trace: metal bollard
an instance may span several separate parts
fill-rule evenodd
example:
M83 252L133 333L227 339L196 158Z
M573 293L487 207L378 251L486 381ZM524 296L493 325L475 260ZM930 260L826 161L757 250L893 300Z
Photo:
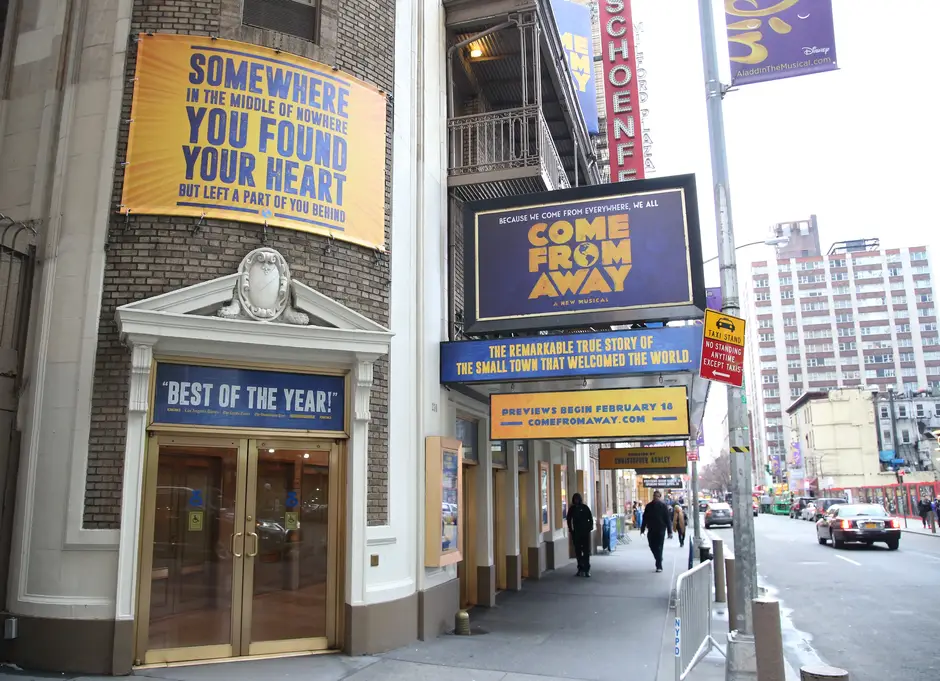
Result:
M786 681L779 602L773 599L758 598L752 601L753 621L755 641L757 673L760 681Z
M715 601L719 603L726 603L725 577L725 566L723 554L723 541L719 539L714 539L712 543L715 589Z
M734 557L724 558L724 568L726 581L729 629L730 632L735 630L735 625L738 608L735 598L735 582Z
M823 665L813 665L801 667L800 676L801 681L849 681L849 675L847 671L840 669Z

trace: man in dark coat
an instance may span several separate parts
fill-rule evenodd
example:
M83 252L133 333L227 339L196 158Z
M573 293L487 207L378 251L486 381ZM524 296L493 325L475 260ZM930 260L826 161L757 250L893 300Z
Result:
M584 503L580 494L575 492L571 499L571 504L568 509L566 519L569 532L572 538L578 567L577 576L590 577L590 539L594 524L593 516L589 507Z
M653 496L653 500L647 504L644 511L641 529L641 535L646 532L650 549L655 559L656 573L662 572L663 549L666 535L671 539L673 533L668 510L665 503L663 503L661 492L656 491Z

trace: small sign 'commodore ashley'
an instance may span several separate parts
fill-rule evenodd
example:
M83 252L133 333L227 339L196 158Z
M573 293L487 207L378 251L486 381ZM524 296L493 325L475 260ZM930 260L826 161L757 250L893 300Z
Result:
M702 378L738 387L743 385L743 366L746 324L744 319L707 309L705 313L703 333L702 358L700 368L700 374Z

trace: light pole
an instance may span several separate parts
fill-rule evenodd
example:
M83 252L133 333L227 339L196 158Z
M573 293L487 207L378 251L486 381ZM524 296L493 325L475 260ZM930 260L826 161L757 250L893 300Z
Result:
M752 470L748 448L746 407L741 399L742 388L729 386L727 390L729 441L732 453L732 498L735 520L733 527L735 559L735 600L738 606L728 639L726 673L728 681L756 678L756 652L753 633L752 601L758 597L754 524L751 511ZM698 4L706 91L706 102L717 227L722 300L722 312L740 317L740 309L725 137L722 102L725 90L720 81L712 0L699 0Z
M751 242L744 244L740 246L736 246L734 250L737 251L749 247L758 245L777 246L786 245L789 241L789 237L776 237L770 239ZM719 259L719 255L714 256L714 257L704 260L702 264L707 264Z
M701 524L699 508L697 503L699 491L698 488L698 462L694 460L691 464L691 469L692 489L691 494L694 501L693 516L693 542L700 552L700 554L705 543L701 535ZM789 237L776 237L770 239L751 242L735 247L735 251L757 245L778 246L786 245L789 241ZM719 259L719 255L702 261L704 265Z

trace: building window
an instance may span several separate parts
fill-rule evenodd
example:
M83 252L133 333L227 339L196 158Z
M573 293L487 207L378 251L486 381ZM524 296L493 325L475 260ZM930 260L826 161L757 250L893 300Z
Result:
M882 438L884 443L890 443L892 439L890 431L887 430L882 432Z
M889 411L887 406L881 406L880 411L881 418L888 418L889 416Z
M915 407L916 414L917 418L924 418L925 416L925 412L924 405L922 404L917 404Z
M788 289L781 291L780 295L781 299L793 299L794 297L794 293L791 289Z
M911 261L926 260L927 258L927 251L910 251L910 257Z
M911 443L910 442L910 432L906 429L902 429L901 434L902 443L907 444Z
M243 24L298 37L313 42L318 41L319 0L244 0L242 20Z
M899 405L898 408L898 414L899 418L907 418L907 410L905 405Z
M940 402L936 402L938 403L935 403L935 415L936 417L940 417Z

